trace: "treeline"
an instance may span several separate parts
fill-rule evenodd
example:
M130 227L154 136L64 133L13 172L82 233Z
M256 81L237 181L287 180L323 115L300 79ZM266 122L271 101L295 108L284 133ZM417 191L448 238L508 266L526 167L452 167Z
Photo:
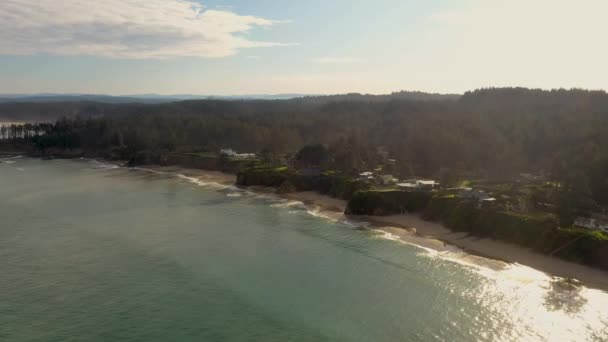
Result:
M332 97L313 97L288 100L188 101L153 105L84 103L78 104L6 104L18 113L30 112L38 118L45 113L60 114L67 117L46 128L45 135L34 139L39 148L80 148L88 150L121 149L130 153L144 150L191 151L216 151L220 148L232 148L242 152L264 152L269 155L293 154L305 145L319 143L327 146L335 161L334 166L354 171L376 166L384 157L396 160L391 172L400 177L418 176L442 178L453 180L475 178L507 179L522 172L543 173L561 186L604 203L608 203L608 95L603 91L571 90L546 91L520 88L499 88L473 91L460 96L423 95L416 93L395 94L382 97L355 94ZM7 107L0 105L0 113L7 111Z
M52 124L34 124L30 123L20 124L12 123L14 124L4 124L0 123L0 140L16 140L20 139L27 140L33 138L42 134L48 131L52 128Z

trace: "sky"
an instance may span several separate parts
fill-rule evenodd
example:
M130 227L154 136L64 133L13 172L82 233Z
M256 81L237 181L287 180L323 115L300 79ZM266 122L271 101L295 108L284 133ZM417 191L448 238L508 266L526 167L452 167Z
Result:
M608 89L608 19L608 0L283 0L0 0L0 94L45 93L78 93L124 95L147 94L244 95L251 94L329 94L353 92L380 94L402 90L453 93L493 86L521 86L539 88L569 88Z

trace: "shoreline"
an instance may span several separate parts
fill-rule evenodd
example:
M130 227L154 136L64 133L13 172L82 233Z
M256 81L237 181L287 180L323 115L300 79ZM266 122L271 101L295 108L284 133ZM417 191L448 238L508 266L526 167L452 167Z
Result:
M160 172L170 174L182 175L187 177L196 178L200 181L209 182L214 182L222 185L231 186L235 186L236 175L225 173L220 171L216 171L199 169L186 168L178 166L170 166L148 165L141 165L136 167L137 169L153 171L154 172Z
M326 212L326 216L336 219L344 218L362 223L367 222L371 224L370 229L376 229L401 238L403 242L438 251L449 251L451 246L455 247L470 255L465 256L464 260L483 267L488 267L494 270L506 269L511 264L517 264L529 267L552 277L576 279L588 287L608 291L608 272L538 253L524 247L496 240L475 237L462 232L454 232L438 222L426 221L417 215L410 214L386 216L348 216L343 214L347 202L314 192L297 192L278 196L293 200L298 200L306 204L317 206Z
M608 292L608 272L541 254L524 247L499 241L471 236L466 233L452 231L439 222L426 221L417 215L409 214L386 216L353 216L344 214L348 202L312 191L277 194L274 188L254 186L244 188L256 193L265 194L272 193L277 196L288 200L299 201L306 205L318 207L322 212L324 217L337 221L344 220L349 220L359 223L370 223L365 229L373 229L395 236L402 242L438 252L447 251L452 251L456 248L466 254L458 259L468 263L498 271L506 269L509 265L516 264L526 266L552 277L567 278L572 278L577 280L587 287L597 289ZM143 168L156 171L180 174L185 176L198 178L203 181L211 181L226 185L235 185L236 175L215 171L185 168L177 166L140 166Z
M475 265L498 271L506 268L511 264L517 264L529 267L551 277L570 278L576 279L586 286L608 292L608 272L538 253L524 247L500 241L471 236L466 233L452 231L439 222L425 221L419 215L408 214L385 216L353 216L344 214L348 202L312 191L277 194L274 188L252 186L244 188L256 193L265 194L272 193L278 197L290 200L299 201L307 205L318 207L322 212L324 217L337 221L348 220L363 224L370 223L365 229L377 230L396 237L402 242L438 252L447 251L453 251L454 247L467 254L460 259ZM138 169L180 175L206 182L213 182L227 186L235 186L236 175L217 171L194 169L177 166L141 165ZM117 165L116 161L97 160Z

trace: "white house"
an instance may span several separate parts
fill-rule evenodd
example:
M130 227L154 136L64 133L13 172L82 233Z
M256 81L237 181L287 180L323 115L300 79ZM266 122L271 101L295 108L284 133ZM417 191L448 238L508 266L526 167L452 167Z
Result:
M474 199L478 201L487 202L492 202L496 201L496 199L492 197L486 192L482 190L475 190L472 188L463 188L459 190L458 195L459 198L468 199Z
M398 181L399 180L391 175L380 175L379 178L379 183L383 185L389 185L396 184Z
M419 190L418 184L414 183L410 183L409 182L405 183L398 183L397 185L401 190L410 191L414 191Z
M367 171L368 172L363 172L359 174L359 179L361 180L373 182L374 181L374 177L373 172Z
M219 154L223 155L237 159L252 159L256 157L256 154L250 153L238 153L232 149L228 148L230 149L221 149Z
M600 230L605 232L608 233L608 221L599 220L595 218L583 217L578 217L575 221L574 225L576 226L593 230Z
M228 148L230 149L222 149L220 150L220 154L232 157L233 156L235 156L237 154L235 150Z
M401 189L408 191L418 191L422 190L427 191L431 191L438 187L439 183L433 180L424 180L410 179L396 185Z
M439 186L439 183L433 180L417 180L417 184L420 186L418 187L429 190L432 190Z
M238 153L233 156L233 157L237 159L251 159L256 158L256 154L252 153Z

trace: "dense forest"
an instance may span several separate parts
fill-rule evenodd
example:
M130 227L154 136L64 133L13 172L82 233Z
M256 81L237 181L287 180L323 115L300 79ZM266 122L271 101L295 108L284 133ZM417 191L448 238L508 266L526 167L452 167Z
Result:
M475 178L506 179L523 172L546 175L579 193L591 194L599 203L608 203L608 94L602 91L572 90L542 90L519 88L491 88L468 92L461 96L405 92L382 96L352 94L320 97L306 97L287 100L203 100L153 104L116 104L85 102L37 103L0 103L0 117L7 121L57 121L51 125L35 125L12 137L32 135L38 148L65 148L104 151L119 149L127 154L142 151L169 151L192 152L217 151L221 148L231 148L241 152L251 152L274 156L294 154L307 144L322 144L328 148L335 167L353 172L376 166L383 156L395 160L394 173L400 176L444 177L448 173L455 179ZM10 129L4 128L0 134L8 138Z

